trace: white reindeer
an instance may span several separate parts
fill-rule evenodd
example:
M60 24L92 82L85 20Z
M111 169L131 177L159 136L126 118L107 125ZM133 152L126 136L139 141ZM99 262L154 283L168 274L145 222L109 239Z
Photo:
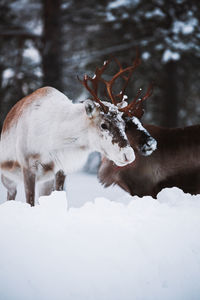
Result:
M17 184L23 181L25 190L26 200L32 207L35 202L35 184L39 182L39 195L45 195L50 193L54 189L62 191L66 174L68 174L80 168L85 162L90 151L98 151L111 160L118 166L123 166L132 162L135 158L134 151L130 146L125 133L125 122L123 118L123 113L115 105L101 102L92 90L93 100L87 100L83 103L74 104L63 94L57 90L51 87L44 87L37 90L28 96L17 102L8 114L4 122L1 136L0 147L0 164L2 176L2 181L7 190L7 200L15 199L17 191ZM85 76L84 84L87 88L87 81L89 77Z

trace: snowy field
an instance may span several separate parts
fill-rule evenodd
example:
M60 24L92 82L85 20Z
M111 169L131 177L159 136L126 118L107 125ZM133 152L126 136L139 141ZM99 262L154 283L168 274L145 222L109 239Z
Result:
M1 198L0 213L0 300L148 300L200 300L200 196L191 196L176 188L163 190L159 195L157 201L148 196L141 199L137 197L131 197L118 188L103 189L94 176L80 173L70 176L67 183L69 187L66 200L65 192L54 192L51 196L40 198L39 204L32 208L24 202L24 198L21 187L18 197L18 201L5 202L5 190L0 185L0 194Z

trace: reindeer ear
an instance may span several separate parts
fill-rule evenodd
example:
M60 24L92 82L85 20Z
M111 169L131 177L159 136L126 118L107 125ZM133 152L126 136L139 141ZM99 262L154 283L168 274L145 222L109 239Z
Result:
M94 102L90 100L86 100L84 103L85 105L85 109L87 114L89 118L93 118L96 114L97 115L98 110L97 107Z

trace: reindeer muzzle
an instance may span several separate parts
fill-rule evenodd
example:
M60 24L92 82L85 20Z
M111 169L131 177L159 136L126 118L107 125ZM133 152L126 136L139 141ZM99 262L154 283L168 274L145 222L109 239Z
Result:
M120 160L115 161L115 164L121 167L131 163L135 160L135 154L134 150L130 147L126 147L122 149L124 150L122 151Z
M151 155L153 151L155 151L157 147L157 143L155 139L151 137L149 137L146 143L140 148L140 152L143 156L147 156Z

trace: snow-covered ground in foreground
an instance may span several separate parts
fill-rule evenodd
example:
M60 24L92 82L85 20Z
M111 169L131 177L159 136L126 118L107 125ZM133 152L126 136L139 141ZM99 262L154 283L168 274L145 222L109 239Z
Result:
M3 202L6 192L0 187L1 202L0 209L0 300L6 300L110 300L200 300L200 196L191 196L176 188L163 190L158 196L158 200L154 200L150 197L139 198L129 196L117 188L103 190L94 176L80 174L72 175L67 198L64 192L54 192L51 196L40 198L39 204L32 208L25 203L18 201ZM81 180L78 187L76 180Z

